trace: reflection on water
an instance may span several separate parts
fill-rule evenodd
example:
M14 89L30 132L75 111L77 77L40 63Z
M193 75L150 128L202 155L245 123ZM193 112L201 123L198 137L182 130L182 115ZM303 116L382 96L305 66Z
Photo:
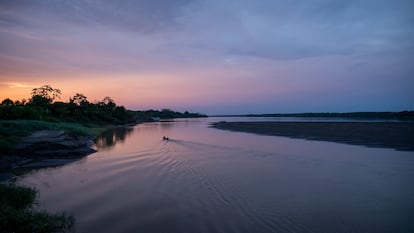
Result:
M96 138L95 143L96 148L99 150L103 149L107 149L113 146L117 143L125 141L126 138L133 132L134 128L132 127L118 127L106 131Z
M127 233L142 232L187 232L196 233L200 232L247 233L253 232L348 233L386 233L390 232L409 233L414 232L412 217L414 213L414 189L412 183L414 179L414 153L315 141L232 132L207 128L210 121L230 120L222 119L198 119L140 124L131 129L118 129L101 138L106 144L113 145L115 141L123 141L107 150L101 150L78 162L61 167L36 171L22 178L17 182L36 187L39 191L40 205L51 211L65 210L76 217L76 232L123 232ZM163 136L169 137L170 141L162 141Z

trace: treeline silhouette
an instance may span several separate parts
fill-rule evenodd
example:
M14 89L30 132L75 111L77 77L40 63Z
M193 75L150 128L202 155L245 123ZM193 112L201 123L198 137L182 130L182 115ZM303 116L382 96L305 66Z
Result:
M190 112L186 111L183 113L175 111L168 109L163 109L160 111L150 109L152 110L140 111L136 111L137 120L142 121L152 121L157 118L162 119L183 118L197 118L206 117L208 116L203 114L197 113L188 113Z
M32 120L61 121L106 124L122 124L135 123L138 121L151 121L155 118L165 119L166 118L193 117L205 117L205 115L185 112L185 113L176 112L168 109L164 109L160 111L155 110L141 111L136 111L128 110L123 106L117 105L111 97L105 97L102 101L89 102L85 95L78 93L69 99L69 102L54 101L60 98L61 90L53 88L49 85L45 85L38 88L34 88L31 93L31 98L27 100L15 101L7 98L2 101L0 107L0 119L7 120L19 119Z

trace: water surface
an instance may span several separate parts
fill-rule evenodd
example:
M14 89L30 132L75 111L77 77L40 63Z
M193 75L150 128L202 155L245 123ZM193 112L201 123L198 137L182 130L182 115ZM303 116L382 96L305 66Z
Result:
M233 120L222 118L210 118L148 123L106 134L97 144L100 151L77 162L62 167L45 169L33 172L20 179L18 182L34 186L40 191L40 206L53 211L64 210L75 215L77 232L325 232L414 232L412 220L414 216L414 153L325 142L224 131L206 127L210 121ZM171 141L162 141L163 136L169 137Z

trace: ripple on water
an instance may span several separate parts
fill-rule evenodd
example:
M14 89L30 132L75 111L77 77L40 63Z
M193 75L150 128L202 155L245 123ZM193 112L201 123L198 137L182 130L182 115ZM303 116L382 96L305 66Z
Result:
M65 166L36 172L20 180L37 187L40 191L40 199L48 209L57 210L63 209L76 215L78 232L254 232L302 232L306 233L345 232L414 232L414 227L408 216L412 216L414 190L410 188L414 173L414 154L387 150L320 142L311 142L302 140L228 132L207 128L207 123L199 122L185 122L157 123L138 125L123 143L97 153L79 162ZM172 139L167 142L161 140L165 134Z

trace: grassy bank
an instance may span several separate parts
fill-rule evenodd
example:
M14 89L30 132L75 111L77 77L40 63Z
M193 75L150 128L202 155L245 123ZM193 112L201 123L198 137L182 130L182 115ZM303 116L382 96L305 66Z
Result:
M22 138L23 137L29 135L35 131L40 130L61 130L78 135L83 135L96 136L107 130L108 126L89 124L74 123L64 122L53 122L34 120L0 120L0 154L14 153L13 152Z
M0 232L12 232L19 233L34 232L39 233L46 232L74 232L74 219L72 216L62 213L51 214L41 210L37 210L35 207L36 199L36 192L33 188L14 186L16 185L10 185L0 184Z

